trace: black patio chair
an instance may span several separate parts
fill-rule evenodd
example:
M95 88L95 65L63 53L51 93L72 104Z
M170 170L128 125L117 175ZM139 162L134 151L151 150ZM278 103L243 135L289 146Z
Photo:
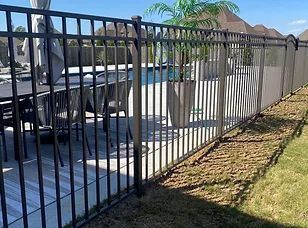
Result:
M1 103L0 106L0 133L2 142L2 146L0 143L0 145L3 149L4 157L4 161L6 162L8 161L8 157L6 144L5 129L6 126L4 125L7 123L5 123L7 119L12 117L12 112L11 108L8 110L7 105L7 103ZM10 117L8 117L8 113L10 114ZM6 111L10 111L8 112Z
M14 127L15 125L13 115L13 108L12 103L13 102L9 101L8 102L4 102L0 103L0 133L2 141L2 145L4 154L4 161L7 162L8 158L6 140L5 128L10 127ZM28 158L27 148L26 137L25 116L24 117L22 109L23 110L27 104L27 100L21 100L19 103L20 112L20 116L22 131L22 138L23 150L25 158Z
M127 103L128 98L132 85L132 80L127 80L127 84L126 83L126 80L122 80L118 82L118 103L117 100L117 84L115 83L109 84L108 99L108 105L109 117L112 118L117 118L117 116L112 116L112 114L115 114L123 112L124 115L118 117L121 118L126 118L127 116L127 110L128 108L126 103ZM128 123L128 131L131 139L133 138L129 122ZM127 85L127 91L126 89L126 85Z
M104 131L107 131L106 123L105 118L106 120L107 107L108 109L110 118L117 118L111 115L118 113L124 112L124 116L119 116L119 118L126 118L127 116L127 110L126 103L127 95L130 91L132 85L132 81L130 80L127 81L127 94L126 92L126 80L124 79L125 80L120 80L118 83L118 105L117 107L116 90L116 83L114 82L108 84L108 107L106 102L107 100L105 97L105 88L106 88L105 84L96 86L97 100L97 113L104 119L103 124L104 122ZM94 106L94 101L93 96L90 95L89 100L89 102L87 108L87 112L91 113L95 113ZM131 140L132 138L132 133L130 127L130 125L128 125L128 129ZM112 147L111 139L109 139L111 144ZM91 91L91 94L93 94L93 91ZM90 89L93 90L93 88Z
M58 137L62 133L64 139L64 143L66 142L65 135L65 129L67 129L69 124L69 118L67 110L67 96L69 96L70 104L70 113L69 113L71 120L71 124L76 126L77 131L79 130L78 125L81 121L81 104L80 87L74 87L76 88L71 88L68 92L64 89L59 91L55 91L55 97L54 95L55 103L55 119L56 133ZM39 95L37 96L38 104L38 109L39 123L41 127L49 129L52 133L53 129L52 126L51 107L50 92ZM58 152L60 163L63 168L64 164L60 151L58 142L57 141ZM88 95L88 90L89 89L85 88L84 101L85 105ZM88 139L86 135L86 141L90 156L92 155Z

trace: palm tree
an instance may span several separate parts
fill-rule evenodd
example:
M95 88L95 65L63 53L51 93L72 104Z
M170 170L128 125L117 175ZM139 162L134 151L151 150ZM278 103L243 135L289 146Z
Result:
M145 12L145 16L154 14L155 13L159 15L168 17L169 18L162 23L173 25L188 27L192 28L205 27L211 28L216 27L220 27L219 21L217 19L220 14L226 9L230 11L235 13L239 12L239 7L234 3L230 1L224 0L176 0L173 4L169 5L163 2L154 4L148 8ZM180 73L179 77L182 82L184 76L183 74L184 64L183 60L180 65ZM182 45L177 45L178 53L179 51L183 57L188 50L184 50Z
M220 25L217 19L218 15L225 9L227 9L235 13L239 12L239 7L234 3L230 1L220 0L215 1L213 0L204 0L206 1L198 0L176 0L173 4L169 5L162 2L156 3L151 6L145 11L145 15L151 15L155 13L159 15L170 17L162 23L174 25L196 28L203 26L211 28L214 27L219 27ZM204 14L206 16L204 19Z
M237 5L229 1L221 0L176 0L173 4L169 5L163 2L154 4L145 11L145 15L150 15L155 13L162 16L167 16L167 20L163 22L167 24L193 28L206 27L208 28L219 27L219 23L217 19L219 15L223 10L227 9L235 13L239 11L239 9ZM178 79L168 82L168 94L167 99L170 99L168 103L168 108L170 112L171 121L174 126L181 127L187 127L189 124L191 112L194 101L195 94L196 80L186 79L186 64L187 56L191 56L192 59L197 57L192 55L188 47L180 42L175 44L176 51L180 54L180 58ZM207 52L205 48L200 48L202 49L194 53L194 55L201 55L205 57ZM194 39L191 33L186 34L190 40ZM173 35L180 36L181 32L178 31ZM172 106L177 103L176 108ZM190 96L185 96L185 94L190 94ZM179 119L179 113L183 113L183 115L181 114Z

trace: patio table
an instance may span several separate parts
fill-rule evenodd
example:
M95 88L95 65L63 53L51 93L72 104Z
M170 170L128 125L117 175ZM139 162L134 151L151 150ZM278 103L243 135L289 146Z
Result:
M33 96L32 89L32 85L31 81L24 81L22 82L18 82L17 85L17 94L19 99L28 98L32 96ZM12 92L12 85L11 83L7 83L5 84L1 84L0 87L0 102L7 101L12 101L13 97ZM54 85L54 91L62 90L65 89L65 80L66 79L62 78ZM45 93L50 91L50 85L46 85L42 84L44 85L37 85L37 94ZM77 77L71 77L70 80L70 87L80 86L79 78ZM91 78L84 78L84 86L93 86L93 79ZM97 80L97 85L103 84L105 82L104 77L98 77Z
M30 81L24 81L22 82L18 82L17 85L17 95L19 100L25 99L29 99L33 96L32 89L32 82ZM13 99L12 88L12 84L11 83L8 83L0 85L0 103L3 102L12 101ZM65 78L61 78L54 86L54 91L56 92L65 89ZM48 85L37 85L37 95L51 91L50 90L50 86ZM76 87L80 86L80 82L79 77L71 77L69 81L70 81L70 87ZM84 78L84 83L82 84L86 87L93 87L93 78ZM97 80L97 85L101 85L104 84L104 77L99 77L95 80ZM15 148L18 146L17 137L14 137L14 144ZM13 128L14 135L17 132L16 130L17 126L16 124ZM16 149L15 152L15 159L18 160L18 155ZM112 82L110 83L114 83L116 82Z

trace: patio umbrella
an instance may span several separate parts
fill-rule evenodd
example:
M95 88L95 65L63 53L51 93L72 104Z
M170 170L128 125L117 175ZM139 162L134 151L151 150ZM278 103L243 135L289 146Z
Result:
M62 72L64 68L64 58L62 50L58 39L51 39L51 53L48 53L47 48L47 40L43 38L33 38L34 48L34 61L36 68L38 65L40 69L39 72L46 73L48 78L46 79L49 81L53 80L54 83L58 81L61 76ZM46 21L44 15L32 15L32 33L46 33ZM32 8L37 9L49 10L50 6L51 0L30 0ZM29 39L26 39L23 46L23 50L26 58L29 63L30 60L30 55L28 47L29 45ZM48 59L50 56L52 59L52 70L53 74L51 76L49 73L50 71L48 67ZM51 18L50 23L49 31L52 32L54 31L54 27Z

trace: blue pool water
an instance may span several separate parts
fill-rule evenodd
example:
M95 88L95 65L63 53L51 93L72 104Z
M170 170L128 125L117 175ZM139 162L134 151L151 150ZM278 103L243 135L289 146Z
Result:
M158 66L155 70L155 77L153 68L148 68L148 71L146 68L142 68L142 85L157 83L160 83L160 81L164 82L168 80L172 80L174 76L173 68L171 67L169 67L168 71L166 67L165 66L162 70L162 77L161 74L160 69ZM133 74L132 70L130 71L129 72L129 79L133 80ZM176 68L175 71L175 77L177 77L178 73L178 68Z
M153 67L149 67L148 69L144 68L142 68L142 85L157 83L160 83L160 81L164 82L168 80L172 80L174 76L173 67L169 67L168 71L166 67L167 66L163 66L162 71L162 76L160 72L160 67L156 67L155 70L155 78L154 75L154 71ZM69 76L71 77L70 81L73 82L79 82L79 74L74 73ZM23 75L23 78L20 78L20 81L27 81L31 80L31 75L29 74L27 75ZM132 80L133 78L133 71L131 68L128 73L129 79ZM63 75L62 78L56 83L63 83L65 82L64 77ZM178 73L178 69L176 66L175 71L175 77L177 77ZM97 74L104 73L102 72L97 72ZM90 80L92 79L88 79L86 80Z

